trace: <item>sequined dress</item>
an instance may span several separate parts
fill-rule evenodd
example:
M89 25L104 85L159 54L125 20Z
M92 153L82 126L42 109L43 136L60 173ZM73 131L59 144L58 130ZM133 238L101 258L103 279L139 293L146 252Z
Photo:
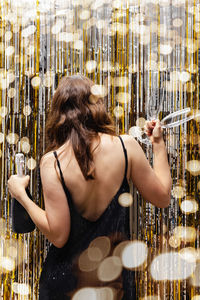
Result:
M122 193L129 192L129 185L127 179L127 173L128 163L127 152L121 137L119 136L123 148L125 159L125 171L123 180L121 186L102 215L95 221L90 221L79 214L75 207L70 193L66 186L56 151L54 153L60 173L62 185L66 195L70 211L71 223L71 228L69 238L66 244L63 248L57 248L53 245L51 245L42 269L39 285L39 300L61 300L72 299L72 295L79 287L79 274L75 266L79 255L86 249L93 240L101 236L113 237L115 243L120 242L120 240L130 240L129 212L129 208L121 206L117 200ZM123 268L122 272L120 276L123 293L122 300L132 300L136 299L135 292L136 294L134 272ZM104 286L111 283L99 282L98 286ZM89 281L87 286L90 286Z

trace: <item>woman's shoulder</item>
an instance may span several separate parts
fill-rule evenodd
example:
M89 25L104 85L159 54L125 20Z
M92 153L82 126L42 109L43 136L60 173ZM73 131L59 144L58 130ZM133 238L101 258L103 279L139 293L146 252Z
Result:
M132 146L136 144L138 144L134 137L130 135L126 134L123 134L119 136L122 138L122 139L126 147L126 144L128 146Z
M121 134L120 136L123 140L127 141L134 140L136 139L132 138L134 137L128 134Z
M128 153L128 156L134 158L132 159L137 159L138 155L142 152L143 152L142 148L141 147L137 141L133 136L126 134L122 135L120 135L124 143L126 149Z
M104 134L101 136L105 138L105 145L110 145L109 140L112 144L114 141L114 144L119 143L119 138L120 136L122 140L127 151L129 151L133 152L133 151L138 149L139 145L138 143L133 136L127 134L123 134L114 136L106 134ZM103 141L103 139L100 140Z
M45 168L43 167L52 166L50 165L54 164L55 159L54 152L55 151L51 151L46 153L42 156L42 157L40 161L40 168Z
M69 145L69 143L66 143L57 148L44 154L41 159L40 162L40 167L54 167L55 170L55 162L56 158L54 153L56 152L58 157L63 156L61 155L67 151L68 155L69 154L71 153Z

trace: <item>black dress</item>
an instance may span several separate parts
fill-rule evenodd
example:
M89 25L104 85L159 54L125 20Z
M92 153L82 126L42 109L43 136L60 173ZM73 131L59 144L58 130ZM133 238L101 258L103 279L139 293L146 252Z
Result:
M62 300L71 299L70 295L79 288L79 274L74 266L76 266L77 258L89 245L95 238L102 236L112 237L114 245L121 241L130 239L129 212L129 208L121 206L118 201L118 198L122 193L129 192L129 185L127 179L127 174L128 162L127 153L123 141L119 135L121 141L125 157L125 171L122 183L118 191L102 215L95 221L90 221L80 215L75 208L71 195L65 184L56 151L54 153L60 173L62 185L66 195L70 211L71 223L71 228L69 238L65 246L61 248L57 248L53 245L51 245L42 269L39 286L39 300ZM131 300L136 299L135 282L134 272L124 268L120 276L121 278L121 284L124 294L122 299L127 300ZM106 286L105 283L99 283L99 286ZM89 281L87 286L90 286Z

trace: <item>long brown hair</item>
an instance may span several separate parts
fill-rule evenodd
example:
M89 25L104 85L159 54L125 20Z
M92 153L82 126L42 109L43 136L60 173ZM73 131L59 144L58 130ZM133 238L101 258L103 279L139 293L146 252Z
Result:
M91 93L91 88L94 84L94 82L84 76L78 75L74 76L66 77L62 78L53 97L51 110L48 116L46 126L47 148L46 152L54 150L61 146L68 140L70 140L74 153L83 175L87 181L89 179L94 179L94 169L93 155L91 147L94 138L99 138L98 132L109 134L115 136L115 130L112 119L107 112L104 104L104 100L100 97L96 97L96 101L90 101L94 98Z

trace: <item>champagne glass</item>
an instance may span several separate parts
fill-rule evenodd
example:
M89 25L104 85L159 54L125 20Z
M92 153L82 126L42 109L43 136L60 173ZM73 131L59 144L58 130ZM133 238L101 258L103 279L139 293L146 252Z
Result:
M159 114L162 108L163 103L165 94L165 83L167 79L167 71L162 72L156 71L152 71L147 74L146 86L147 90L146 109L147 120L155 120L159 118ZM191 115L191 107L186 107L186 108L173 112L168 115L161 120L161 127L166 129L169 128L173 128L185 123L195 118L200 116L200 113ZM138 136L139 141L147 145L152 145L148 137Z
M146 101L146 110L147 120L153 120L158 119L159 114L162 108L164 97L164 85L166 78L167 74L166 71L160 73L157 69L156 71L150 71L147 75L146 82L147 82L146 86L147 90L146 96L147 94Z
M158 70L151 70L150 72L146 72L144 75L145 93L146 97L145 106L145 110L147 118L147 120L151 120L150 121L158 119L160 111L161 111L164 99L164 91L165 93L164 84L165 83L167 76L167 72L165 71L161 72ZM138 138L141 142L145 144L150 145L151 143L148 137L143 137L138 137ZM144 131L143 134L145 134Z

